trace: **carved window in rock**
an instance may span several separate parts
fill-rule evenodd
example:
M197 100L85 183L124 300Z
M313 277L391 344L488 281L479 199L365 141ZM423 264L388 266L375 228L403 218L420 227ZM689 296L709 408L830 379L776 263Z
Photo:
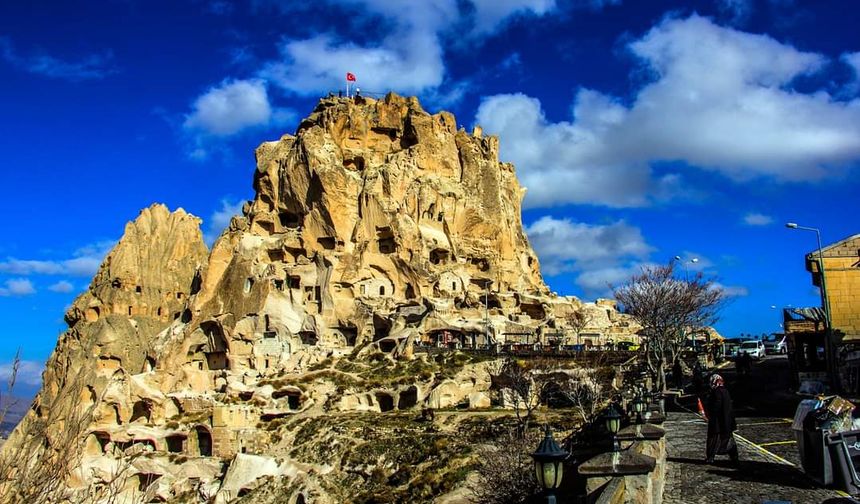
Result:
M316 345L318 341L317 334L313 331L300 331L298 334L303 344L308 345Z
M207 457L212 455L212 437L208 429L202 426L196 426L194 430L197 443L197 454Z
M321 290L320 286L305 286L305 298L306 302L316 302L320 300L321 294Z
M246 294L250 293L251 290L254 282L252 278L247 278L244 283L243 290L244 293Z
M398 409L402 410L411 408L417 405L418 401L418 392L417 388L413 385L408 388L400 393L398 400Z
M132 418L131 416L130 422L135 423L133 422L149 423L151 419L152 408L149 402L145 401L138 401L133 404Z
M386 254L390 254L395 252L396 246L394 235L390 227L386 226L387 227L377 228L377 248L379 253Z
M287 211L283 211L278 214L278 218L280 223L282 227L292 229L299 229L302 225L303 218L300 214L293 212Z
M317 241L324 249L329 250L334 250L336 246L336 239L333 237L318 237Z
M355 346L357 338L357 329L352 327L340 327L339 330L343 336L345 340L346 346Z
M301 286L301 278L298 276L289 276L287 277L288 287L291 289L299 289Z
M395 252L395 241L393 237L379 238L378 245L379 253L386 254L390 254Z
M429 258L431 263L436 264L442 264L448 262L449 256L449 251L442 249L435 249L430 252L430 256Z
M273 279L272 282L273 288L279 291L283 291L284 289L284 280L278 279Z
M380 285L379 288L379 294L380 296L384 296L385 294L385 287L384 285Z
M381 412L386 412L394 410L394 400L392 396L388 394L379 392L375 394L376 401L379 406Z
M180 435L171 435L166 437L167 451L170 453L182 453L184 444L188 436Z
M140 294L142 293L142 287L140 286L136 286L135 289L135 293Z

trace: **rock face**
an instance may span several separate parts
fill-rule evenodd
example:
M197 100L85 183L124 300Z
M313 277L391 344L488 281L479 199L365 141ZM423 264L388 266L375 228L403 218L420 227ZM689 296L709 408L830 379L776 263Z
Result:
M416 100L391 94L381 100L324 98L295 132L256 150L255 195L207 253L196 219L180 209L172 214L159 204L143 211L105 261L87 292L80 296L66 315L70 328L62 335L44 377L44 386L34 406L4 450L26 446L29 430L61 403L80 414L84 447L77 456L81 461L67 479L72 488L98 488L120 464L131 463L129 493L146 490L145 499L181 500L184 496L209 495L224 503L259 485L259 476L289 481L291 499L315 497L314 502L346 502L332 482L355 472L346 454L340 463L305 456L304 420L363 410L367 415L426 407L489 406L487 363L435 360L414 351L423 347L499 347L513 343L562 341L585 330L624 339L637 329L609 303L587 304L549 293L521 224L521 190L512 165L498 161L498 139L457 130L451 113L427 114ZM574 313L589 311L585 326L571 326ZM271 457L260 470L252 455ZM47 452L64 449L48 437Z

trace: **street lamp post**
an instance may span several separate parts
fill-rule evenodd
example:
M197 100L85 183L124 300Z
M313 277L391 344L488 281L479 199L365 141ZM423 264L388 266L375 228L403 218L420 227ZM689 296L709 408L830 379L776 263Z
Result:
M563 473L563 462L569 455L569 453L560 448L553 437L549 425L547 425L545 431L545 436L532 456L534 460L535 472L539 484L544 490L546 499L545 504L556 504L555 491L561 484Z
M826 323L828 332L831 330L831 321L829 299L827 295L826 282L826 277L824 268L822 244L820 234L820 230L816 228L801 226L794 222L785 223L788 229L795 229L815 232L817 240L818 250L818 266L821 277L821 294Z
M823 259L823 252L820 234L820 230L816 228L801 226L793 222L786 223L786 228L815 232L817 240L818 250L818 267L821 277L821 286L820 286L822 305L824 311L826 328L825 331L825 346L827 353L827 365L834 388L841 388L839 383L838 372L836 372L834 358L835 354L831 340L832 336L832 325L830 308L826 285L826 277Z

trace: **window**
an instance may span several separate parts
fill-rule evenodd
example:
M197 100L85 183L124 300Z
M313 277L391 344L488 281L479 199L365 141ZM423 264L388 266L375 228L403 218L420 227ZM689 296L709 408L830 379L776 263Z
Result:
M244 292L245 294L250 293L251 290L253 285L253 279L249 278L247 278L244 284Z
M379 295L385 295L385 286L380 286L379 289Z

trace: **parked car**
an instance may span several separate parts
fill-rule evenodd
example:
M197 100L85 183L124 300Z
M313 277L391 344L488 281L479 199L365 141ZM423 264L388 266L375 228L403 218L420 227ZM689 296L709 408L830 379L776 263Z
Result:
M787 351L787 345L786 336L783 334L775 333L768 338L764 341L765 349L767 354L785 354Z
M741 344L738 350L738 355L739 355L745 352L752 358L758 360L762 358L766 355L764 343L760 340L749 340L741 343Z
M637 351L641 346L633 342L626 341L622 341L617 343L616 348L623 351Z
M726 339L723 344L724 344L724 357L730 359L736 358L738 354L738 350L743 340L737 339Z

